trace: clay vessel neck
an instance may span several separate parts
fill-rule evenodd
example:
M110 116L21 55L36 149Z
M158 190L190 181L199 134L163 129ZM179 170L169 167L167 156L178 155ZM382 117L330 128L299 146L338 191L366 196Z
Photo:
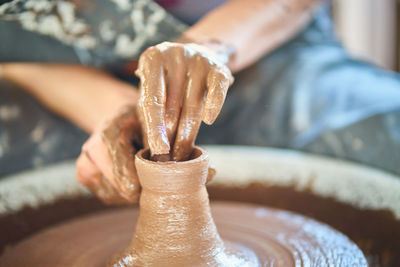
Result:
M218 234L210 212L208 196L205 186L208 170L208 156L200 150L195 150L194 159L186 162L170 162L162 163L149 161L144 159L145 153L139 154L136 160L139 179L142 186L142 193L140 201L140 213L134 238L132 243L139 258L146 263L158 265L170 266L173 260L174 265L189 266L195 262L207 265L217 253L223 251L223 244Z

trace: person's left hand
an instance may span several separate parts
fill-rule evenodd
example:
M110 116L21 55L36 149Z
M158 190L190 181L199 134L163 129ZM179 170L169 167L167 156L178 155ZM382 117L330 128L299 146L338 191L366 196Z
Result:
M100 199L107 204L130 204L137 203L140 195L140 186L136 172L135 161L135 154L138 149L142 148L141 131L138 119L136 115L136 106L127 106L123 111L119 113L111 119L101 124L91 135L82 148L82 152L77 161L77 177L78 181L87 187Z

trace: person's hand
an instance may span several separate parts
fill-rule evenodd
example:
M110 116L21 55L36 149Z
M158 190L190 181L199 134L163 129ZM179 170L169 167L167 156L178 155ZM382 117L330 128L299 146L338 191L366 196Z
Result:
M134 157L137 150L145 145L150 147L153 155L168 155L173 147L172 157L165 160L187 160L190 156L194 140L197 134L201 120L209 124L215 120L223 104L228 88L233 81L232 74L215 52L203 46L194 44L162 43L145 51L140 58L137 74L141 80L141 96L137 107L131 106L108 121L95 128L90 137L82 148L82 152L77 161L77 176L79 181L86 186L104 202L108 204L123 204L136 203L140 195L140 186L137 176ZM212 179L215 171L210 168L208 180ZM127 95L127 103L136 97ZM120 103L125 101L119 98Z
M232 74L219 55L205 46L191 43L187 44L165 42L158 45L150 47L140 56L138 68L135 74L141 79L140 88L141 94L138 106L138 114L142 123L145 145L149 146L153 158L164 160L173 160L180 161L189 159L201 121L211 125L218 115L224 102L228 88L233 82Z
M107 204L128 204L137 202L140 195L140 187L136 172L135 163L135 154L141 146L141 130L134 106L126 108L109 121L104 123L94 131L90 137L82 147L82 152L77 161L77 178L79 182L86 186L100 199Z
M77 169L77 180L88 188L101 200L107 204L121 205L122 204L134 204L138 202L140 195L140 186L135 165L135 155L138 150L142 148L142 141L141 130L135 107L131 106L123 110L111 120L104 123L96 130L92 134L82 147L82 151L76 163ZM208 174L207 183L215 176L215 169L210 166Z

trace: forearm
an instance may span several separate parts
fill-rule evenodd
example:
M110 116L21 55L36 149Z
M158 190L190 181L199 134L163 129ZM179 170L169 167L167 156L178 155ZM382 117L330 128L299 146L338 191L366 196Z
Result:
M74 65L41 64L21 63L8 63L2 65L3 73L3 78L19 85L32 94L41 102L51 110L68 119L86 131L90 133L105 119L110 117L122 107L129 104L136 103L137 95L136 91L133 86L118 80L100 71L86 67Z
M184 33L184 37L199 43L206 43L210 40L217 41L233 48L234 55L229 62L228 65L233 72L239 71L250 65L298 33L310 20L315 6L320 0L232 0L211 12L203 18L186 32Z

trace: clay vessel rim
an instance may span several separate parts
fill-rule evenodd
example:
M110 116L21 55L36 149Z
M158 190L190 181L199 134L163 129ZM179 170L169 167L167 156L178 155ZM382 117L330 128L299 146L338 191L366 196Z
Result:
M145 148L138 151L135 156L136 160L137 160L141 161L147 164L158 166L162 165L163 166L174 166L179 165L183 166L188 165L197 164L204 161L208 159L208 154L206 150L200 147L194 145L194 149L192 154L196 154L196 152L200 152L201 154L194 158L186 161L170 161L164 162L154 161L147 159L142 155L145 153L149 153L150 155L150 149L149 148Z

